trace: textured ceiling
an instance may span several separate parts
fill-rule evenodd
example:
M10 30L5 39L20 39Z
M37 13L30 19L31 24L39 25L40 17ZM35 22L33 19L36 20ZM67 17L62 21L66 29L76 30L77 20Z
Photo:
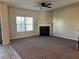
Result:
M73 3L79 2L79 0L0 0L1 1L6 3L10 6L15 7L26 9L37 10L50 10L58 8L64 6L69 5ZM53 4L50 6L53 8L48 8L40 9L40 7L35 7L37 6L39 2L44 2L42 1L46 1Z

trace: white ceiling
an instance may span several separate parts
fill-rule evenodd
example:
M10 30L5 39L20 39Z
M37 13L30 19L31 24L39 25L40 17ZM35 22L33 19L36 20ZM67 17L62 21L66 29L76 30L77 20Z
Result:
M1 1L6 3L10 6L15 7L26 9L37 10L41 10L40 8L41 7L34 7L37 6L39 2L48 1L46 2L52 3L51 7L53 8L46 8L42 9L43 10L50 10L58 8L64 6L69 5L73 3L79 2L79 0L0 0Z

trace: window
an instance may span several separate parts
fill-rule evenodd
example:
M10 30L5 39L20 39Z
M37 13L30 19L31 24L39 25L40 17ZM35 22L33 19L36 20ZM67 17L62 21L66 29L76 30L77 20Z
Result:
M33 31L33 18L31 17L26 17L26 31Z
M16 20L17 28L17 32L24 32L25 30L25 21L24 17L18 17L17 15Z
M17 32L22 32L29 31L33 31L33 17L27 17L17 16L16 19L17 28Z

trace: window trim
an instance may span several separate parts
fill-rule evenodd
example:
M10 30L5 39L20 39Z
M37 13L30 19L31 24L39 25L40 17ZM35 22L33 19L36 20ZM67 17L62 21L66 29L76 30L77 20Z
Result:
M26 17L30 17L28 16L16 16L16 30L18 33L23 32L33 32L34 30L34 17L29 16L33 19L32 24L26 24ZM17 25L21 25L19 24L17 24L17 17L24 17L24 19L25 31L17 31ZM32 30L27 31L26 28L27 25L32 25Z

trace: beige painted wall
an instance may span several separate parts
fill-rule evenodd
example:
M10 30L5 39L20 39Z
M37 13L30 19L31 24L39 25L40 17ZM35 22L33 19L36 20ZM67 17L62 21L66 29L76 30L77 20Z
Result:
M38 24L47 24L47 19L46 18L47 12L43 11L40 11L39 16Z
M39 16L38 24L51 24L52 22L51 23L52 19L52 15L53 15L52 11L40 11Z
M53 35L61 37L70 39L77 40L78 36L79 28L79 5L73 5L75 6L71 6L64 8L63 8L56 10L53 11Z
M9 32L8 19L8 9L7 4L3 3L0 3L0 13L1 19L0 20L1 20L2 32L2 36L3 44L8 44L9 42Z
M24 37L33 36L37 35L37 25L38 17L37 19L38 15L38 12L36 11L37 12L33 11L26 10L15 8L13 8L9 7L9 18L10 32L10 37L11 39L15 39ZM34 31L28 32L20 32L22 33L18 32L17 33L16 24L16 16L29 16L34 17Z
M49 12L39 11L25 10L22 9L9 7L9 18L10 32L10 37L11 39L15 39L25 37L38 35L38 25L41 24L47 24L52 22L50 20L52 19L50 18L51 16L48 17L48 13L50 15L53 13ZM16 30L16 16L30 16L34 17L34 31L30 32L24 32L18 33ZM48 20L48 18L49 18L49 19Z

